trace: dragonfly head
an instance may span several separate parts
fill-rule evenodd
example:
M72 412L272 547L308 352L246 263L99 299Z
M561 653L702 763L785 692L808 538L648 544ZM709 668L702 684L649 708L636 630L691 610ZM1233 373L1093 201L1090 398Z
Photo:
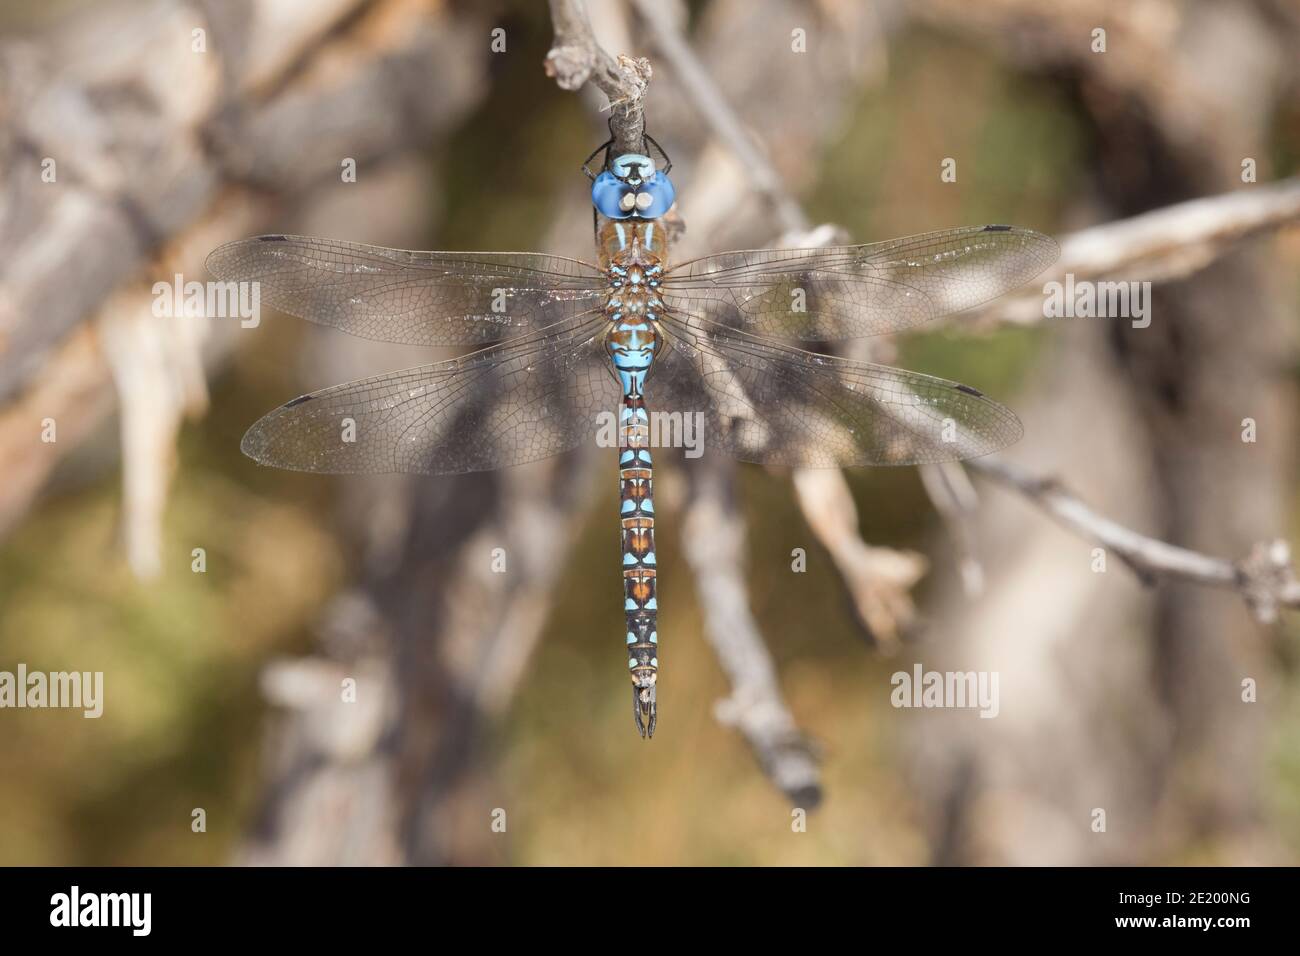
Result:
M657 170L653 161L648 155L628 153L618 156L592 183L592 201L597 211L611 219L641 218L656 219L664 215L675 201L675 190L666 173Z

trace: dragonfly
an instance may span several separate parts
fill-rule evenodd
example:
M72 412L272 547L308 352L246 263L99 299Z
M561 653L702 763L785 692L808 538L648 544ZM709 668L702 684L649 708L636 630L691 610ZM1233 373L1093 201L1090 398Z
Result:
M596 245L596 262L532 252L407 251L338 240L275 234L229 242L210 253L206 267L222 280L257 282L263 302L290 314L360 337L410 345L471 348L461 357L330 387L289 400L253 424L241 442L242 452L265 466L319 473L450 475L517 466L593 443L618 447L625 646L637 731L647 739L656 729L659 652L652 448L667 444L656 420L695 422L703 449L766 465L805 468L938 463L982 456L1019 441L1023 427L1012 411L969 386L906 370L810 351L813 345L901 331L986 302L1028 282L1058 258L1056 241L1032 230L1003 225L963 227L868 244L732 251L674 263L669 256L669 224L676 214L670 161L648 137L640 153L616 153L607 142L599 173L588 168Z

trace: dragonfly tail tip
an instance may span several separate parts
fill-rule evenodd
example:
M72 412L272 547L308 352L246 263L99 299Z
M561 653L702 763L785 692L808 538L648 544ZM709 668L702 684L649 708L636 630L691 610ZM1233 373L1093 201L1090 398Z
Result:
M643 687L633 684L634 718L638 731L643 739L652 738L657 724L656 688L652 685Z

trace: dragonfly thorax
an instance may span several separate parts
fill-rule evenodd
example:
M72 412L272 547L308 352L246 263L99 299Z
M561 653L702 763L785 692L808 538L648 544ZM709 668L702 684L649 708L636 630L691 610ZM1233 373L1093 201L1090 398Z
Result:
M662 304L658 291L662 267L651 257L646 257L634 246L615 258L608 266L608 291L605 310L612 324L606 336L605 346L612 360L625 395L641 395L644 378L653 361L661 337L657 326Z
M660 293L663 270L660 258L663 243L653 223L630 223L608 220L601 231L603 260L606 266L607 282L605 312L612 325L606 337L606 348L612 359L625 394L640 394L643 380L651 365L661 335L657 327L663 305Z
M654 221L618 220L601 218L597 233L597 246L602 266L607 270L614 262L627 269L637 264L646 267L661 264L667 255L666 232L662 224Z

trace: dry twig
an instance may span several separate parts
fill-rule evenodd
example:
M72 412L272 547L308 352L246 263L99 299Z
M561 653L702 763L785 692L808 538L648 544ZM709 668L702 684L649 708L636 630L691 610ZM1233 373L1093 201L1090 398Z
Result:
M798 806L809 810L821 800L820 776L814 747L798 729L781 693L775 665L753 616L744 574L745 525L734 504L734 463L712 457L691 470L692 494L684 522L683 547L694 574L706 615L706 636L733 688L729 698L718 703L715 712L718 720L739 730L751 746L767 776Z
M1300 176L1273 183L1251 186L1214 196L1186 201L1136 216L1083 229L1060 239L1061 255L1052 269L1019 293L999 299L962 315L962 320L1032 325L1044 321L1042 288L1044 283L1063 280L1068 273L1078 282L1116 280L1165 281L1186 278L1236 248L1244 240L1300 223Z
M620 152L641 152L645 125L642 101L653 73L649 60L621 55L616 58L607 53L596 40L586 9L581 0L551 0L550 7L555 38L544 64L546 71L563 90L576 91L589 82L604 93L608 99L610 112L609 125L616 149Z
M1245 559L1235 562L1213 557L1141 534L1095 512L1054 479L1038 476L1001 459L988 458L968 461L966 466L1030 500L1069 528L1111 550L1147 584L1162 578L1173 578L1238 590L1255 616L1262 624L1276 620L1279 608L1300 608L1300 582L1296 578L1289 545L1282 539L1258 542Z

